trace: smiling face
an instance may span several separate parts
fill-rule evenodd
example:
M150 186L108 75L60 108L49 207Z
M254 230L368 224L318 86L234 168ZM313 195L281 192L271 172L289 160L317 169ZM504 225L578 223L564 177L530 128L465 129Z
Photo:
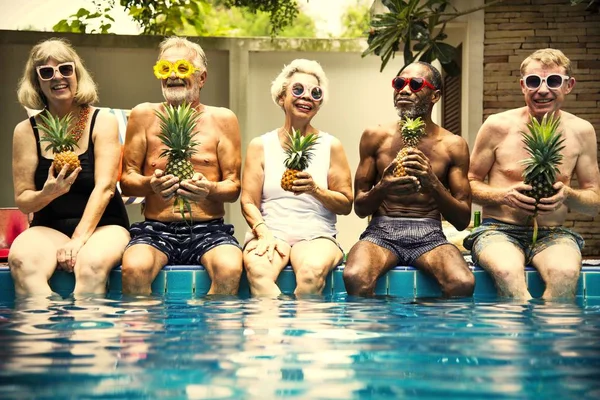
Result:
M71 76L64 77L57 69L55 72L53 77L48 80L42 80L38 75L37 77L40 88L48 104L57 102L72 101L76 95L78 86L76 69L74 70ZM60 63L54 59L50 58L40 65L50 66L56 68Z
M557 89L549 89L545 81L536 89L532 90L527 87L522 78L520 82L521 88L524 95L525 101L529 109L530 114L540 119L547 113L553 113L561 108L566 95L570 93L575 83L574 78L569 77L569 79L565 79L562 85ZM538 61L533 60L527 66L523 72L523 76L534 74L539 75L542 79L553 74L567 75L566 69L555 64L545 65Z
M279 100L280 106L284 109L285 113L293 117L303 119L312 119L319 109L323 100L314 100L311 95L311 91L319 86L318 78L310 74L296 72L290 77L285 91ZM304 92L297 97L291 91L295 89L298 94L300 85L304 86ZM318 93L318 90L313 92Z
M163 96L168 103L176 106L186 102L189 104L194 104L200 102L200 91L205 83L206 75L206 70L201 70L194 73L187 78L183 79L177 77L174 70L167 79L161 79L161 85ZM194 64L193 56L189 49L182 47L171 47L165 51L160 58L172 63L184 59L189 61Z
M433 106L440 98L440 91L432 89L426 86L422 87L419 91L413 92L408 84L400 90L394 90L394 103L400 118L413 118L422 117L424 120L430 112ZM431 82L430 72L427 66L419 64L411 64L404 69L398 76L405 78L423 78Z

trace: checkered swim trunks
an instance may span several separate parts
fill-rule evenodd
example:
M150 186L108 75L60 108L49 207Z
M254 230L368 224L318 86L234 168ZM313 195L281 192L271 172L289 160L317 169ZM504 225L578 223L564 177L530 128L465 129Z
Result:
M479 227L472 230L470 235L465 238L463 242L464 247L471 251L473 261L477 263L479 255L487 245L504 241L511 243L518 248L525 255L526 263L529 264L535 255L552 245L562 243L571 246L579 251L584 247L584 240L582 236L564 227L540 227L535 245L532 245L533 227L510 224L491 218L486 218Z
M222 218L195 223L190 227L186 222L179 222L165 223L153 220L149 220L132 224L130 232L132 238L127 247L139 244L151 245L168 256L168 264L191 265L199 264L203 255L210 250L220 245L233 245L240 248L239 243L233 235L234 227L230 224L224 224L224 220Z
M429 218L405 218L382 216L378 216L373 218L366 229L360 237L360 240L368 241L393 252L399 260L398 265L411 265L422 255L441 245L449 244L442 230L441 220Z

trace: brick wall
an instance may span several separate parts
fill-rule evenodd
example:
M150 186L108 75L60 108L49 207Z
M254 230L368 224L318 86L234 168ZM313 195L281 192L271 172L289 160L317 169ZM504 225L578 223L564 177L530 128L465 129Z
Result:
M592 14L585 10L585 5L571 6L569 0L507 0L503 3L485 8L484 77L484 120L491 114L511 108L523 106L524 100L518 84L520 62L536 49L548 47L560 49L573 62L573 74L577 81L574 90L567 98L563 109L589 121L594 126L598 139L600 135L600 14ZM577 213L569 213L566 225L583 235L586 241L585 256L600 256L600 215L593 218ZM577 185L575 177L573 186Z

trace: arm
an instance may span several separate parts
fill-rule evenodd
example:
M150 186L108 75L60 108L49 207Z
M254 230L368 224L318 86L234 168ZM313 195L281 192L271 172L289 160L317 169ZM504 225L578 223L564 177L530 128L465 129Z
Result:
M109 202L115 194L120 156L120 145L118 135L118 124L115 116L109 112L101 111L96 118L96 122L93 134L94 148L94 176L95 184L87 203L82 217L72 236L72 241L78 241L83 245L93 233Z
M76 178L80 170L79 168L66 177L67 166L65 166L56 177L54 173L54 166L51 164L46 182L41 190L36 190L35 185L34 176L38 163L38 159L35 138L29 121L25 120L17 125L14 132L13 139L12 165L15 200L16 205L22 212L26 214L39 211L45 207L56 198L66 193L70 190L70 186Z
M146 135L147 123L155 118L152 108L146 104L142 104L137 106L133 109L127 122L126 137L123 154L121 181L120 183L123 194L129 196L133 196L144 197L154 192L150 184L151 176L144 176L142 169L144 164L147 148Z
M503 135L503 128L500 123L495 119L499 118L495 115L490 117L484 122L477 135L473 151L470 158L470 163L468 177L472 193L472 198L474 202L483 206L491 206L506 205L511 207L520 209L524 212L531 214L535 211L535 199L529 197L522 194L520 191L531 190L531 186L519 183L510 187L493 187L484 182L496 161L495 156L495 148L497 144L498 137Z
M264 151L260 137L252 140L248 147L244 168L244 173L242 179L241 202L241 207L242 213L247 222L249 227L253 227L257 224L263 221L260 210L260 206L264 181ZM257 228L256 233L263 232L267 227L262 224Z
M575 172L577 176L579 185L579 189L574 189L570 187L565 187L566 203L571 209L590 215L594 216L599 212L600 206L600 176L597 158L597 143L595 130L591 124L586 123L586 128L583 134L582 153L578 158L575 168Z
M257 255L261 256L266 253L268 260L272 262L276 250L282 258L285 254L273 236L267 225L264 222L260 209L264 179L264 150L262 144L261 137L252 140L248 147L242 180L241 203L242 213L248 224L253 230L254 235L258 240L253 244L247 246L245 251L250 251L254 250Z
M353 198L351 180L351 175L347 159L341 142L336 138L332 137L331 147L330 166L328 173L328 188L320 188L313 180L309 173L305 172L301 172L297 174L298 179L294 183L293 190L297 193L307 193L311 195L321 202L325 208L338 215L347 215L351 212Z
M359 146L359 152L360 158L355 177L355 202L354 206L356 214L361 218L374 214L381 204L385 197L386 193L380 181L376 186L375 182L377 175L376 155L377 139L377 133L368 129L363 132Z
M240 195L241 143L238 120L234 113L228 109L220 108L216 117L217 125L220 131L220 135L219 142L217 146L217 156L221 178L218 182L210 181L202 173L196 173L191 181L185 180L181 183L182 189L178 193L194 201L198 201L204 198L218 203L235 202Z
M447 176L449 191L432 171L430 163L426 156L418 150L412 150L407 158L409 160L413 158L422 159L417 162L410 162L405 165L406 171L419 177L424 190L428 192L436 202L438 208L443 217L454 226L457 230L463 230L469 225L471 213L471 192L467 175L469 168L469 152L467 144L462 138L452 137L453 142L448 149L451 155L451 163L449 166ZM412 169L421 166L427 167L425 170L419 169Z

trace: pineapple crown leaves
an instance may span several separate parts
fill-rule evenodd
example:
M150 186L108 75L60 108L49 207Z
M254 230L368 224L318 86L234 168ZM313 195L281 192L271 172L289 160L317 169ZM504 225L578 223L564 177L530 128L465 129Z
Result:
M174 106L169 104L165 104L164 109L164 113L157 110L155 113L159 119L161 133L157 136L167 148L161 152L160 157L167 157L170 159L188 159L197 151L194 147L201 143L193 140L194 130L201 113L200 113L189 104L184 104L178 106Z
M59 153L65 151L73 151L74 146L77 146L77 142L73 136L69 132L69 127L74 118L70 112L62 118L51 114L48 109L38 115L43 122L37 127L47 135L39 139L40 142L49 142L48 146L44 149L47 151L52 150L53 153Z
M564 139L558 129L561 117L545 114L540 123L533 115L530 121L527 125L529 132L521 132L523 136L523 142L530 157L520 161L525 167L523 173L523 177L526 182L532 182L537 176L542 176L549 185L554 184L556 175L559 171L557 166L562 163L563 156L560 152L564 149Z
M315 134L307 134L306 136L302 136L300 130L294 129L292 134L288 134L289 139L284 148L285 152L287 156L284 162L285 167L289 169L300 170L300 171L304 170L308 167L313 156L314 147L318 142L318 136Z
M407 117L405 119L400 121L400 131L403 138L406 144L413 147L417 145L420 139L425 133L425 123L420 116L414 119Z

